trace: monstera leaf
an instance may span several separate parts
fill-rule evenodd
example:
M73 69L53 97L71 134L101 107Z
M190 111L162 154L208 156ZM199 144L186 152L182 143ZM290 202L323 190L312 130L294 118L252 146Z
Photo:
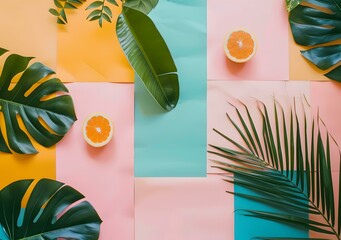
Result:
M65 94L68 90L58 78L48 78L55 72L38 62L28 65L32 58L12 54L7 57L3 66L0 78L0 111L4 117L0 119L0 151L10 153L11 149L18 153L31 154L37 152L26 132L23 128L40 144L46 147L52 146L60 140L65 135L76 119L72 100L70 96ZM0 48L0 56L2 56L7 50ZM15 78L19 78L18 83L13 83ZM23 121L23 126L18 123ZM12 84L15 84L11 90Z
M274 207L275 211L265 211L242 209L244 215L278 222L327 235L321 239L341 239L341 187L341 175L333 180L331 164L332 161L338 164L338 170L341 166L340 158L332 159L332 149L340 151L334 140L323 124L318 114L314 117L307 114L307 103L300 102L304 110L298 114L297 105L284 109L275 99L273 104L268 106L258 101L257 106L241 104L235 106L235 112L227 113L228 124L238 133L238 140L216 129L214 131L224 139L228 145L213 145L209 152L217 156L215 167L230 174L226 176L225 181L246 188L258 194L234 192L228 192L243 198ZM269 237L259 237L255 239L307 239L301 238L283 237L283 232L281 237L277 236ZM258 108L259 113L250 112L251 108ZM257 124L256 118L261 119L261 124ZM309 220L308 214L313 217Z
M80 240L93 240L98 239L101 220L93 207L86 201L84 201L84 196L73 188L57 181L46 179L42 179L35 184L32 193L30 189L33 185L33 180L21 180L13 183L4 188L0 193L0 204L1 208L0 215L0 223L9 240L16 240L20 239L35 240L71 239ZM27 198L28 192L30 192L27 204L23 204Z
M147 14L157 5L159 0L127 0L124 3L124 5L125 7L129 7L142 12L146 14Z
M175 107L179 98L179 87L177 69L167 46L157 29L150 18L142 12L128 7L123 7L122 12L118 18L116 28L117 35L122 48L130 63L145 85L148 90L162 108L169 111Z
M324 75L329 78L337 81L341 81L341 67L337 64L341 62L341 45L334 42L341 39L341 0L307 0L308 5L300 5L291 11L289 19L293 36L296 42L297 43L304 46L311 46L310 49L301 52L304 57L322 70L330 70Z

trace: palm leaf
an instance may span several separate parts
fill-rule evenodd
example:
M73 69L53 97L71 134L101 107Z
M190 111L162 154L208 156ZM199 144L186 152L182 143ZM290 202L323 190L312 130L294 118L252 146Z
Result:
M9 240L28 239L80 239L78 240L86 239L93 240L98 239L101 220L93 207L86 201L84 201L84 196L73 188L57 181L47 179L43 179L37 182L30 194L26 205L22 206L23 201L33 185L33 180L22 180L12 183L0 191L0 204L1 208L0 215L0 223Z
M122 12L118 18L116 28L117 35L123 50L130 63L143 82L147 89L162 108L169 111L175 107L179 98L179 87L177 70L168 48L162 37L150 18L140 11L124 6Z
M311 46L307 51L300 51L304 57L322 70L330 70L324 75L329 78L337 81L341 81L341 66L337 66L341 59L341 45L333 42L341 39L341 0L305 0L306 5L300 5L293 9L290 13L289 19L293 36L296 43L305 46Z
M232 193L240 197L270 205L280 209L287 209L290 213L245 210L244 215L288 224L329 235L340 240L340 208L334 200L334 190L337 190L340 197L340 189L334 189L334 183L332 177L331 160L331 145L338 146L325 127L321 127L321 120L318 115L310 121L306 113L307 106L302 102L303 118L297 112L296 100L293 106L286 111L275 99L271 114L270 108L262 102L257 102L258 109L262 122L261 126L256 126L247 106L240 101L242 107L233 106L238 118L233 119L228 112L230 125L241 135L242 143L235 141L223 133L215 130L225 140L234 147L210 145L213 149L208 152L224 160L214 160L214 167L228 173L232 173L234 177L223 179L226 181L250 189L258 195L239 193ZM319 221L308 220L307 214L315 215ZM293 238L265 238L259 237L259 239L295 239ZM266 154L256 154L255 147ZM259 136L264 136L261 142ZM341 184L341 177L338 182Z
M19 123L19 118L29 134L40 144L46 147L52 146L62 139L76 119L72 100L70 96L65 94L69 91L58 78L48 78L55 72L38 62L29 65L32 58L12 54L7 57L3 66L0 78L0 108L3 118L0 118L0 151L10 153L11 149L18 153L32 154L37 152L27 134L22 128ZM18 81L15 85L12 90L8 90L16 77L20 77ZM0 56L2 56L7 50L0 48ZM1 129L4 125L6 129Z

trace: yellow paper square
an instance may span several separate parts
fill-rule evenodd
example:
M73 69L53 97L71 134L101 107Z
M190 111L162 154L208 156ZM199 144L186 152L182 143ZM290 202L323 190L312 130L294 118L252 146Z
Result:
M72 10L68 11L68 25L58 25L58 65L57 72L62 81L67 82L134 82L134 72L127 61L116 36L116 19L121 10L121 7L109 6L113 12L113 23L103 22L103 26L101 29L97 21L89 22L86 18L91 11L84 10L90 3L86 2L80 6L78 10Z

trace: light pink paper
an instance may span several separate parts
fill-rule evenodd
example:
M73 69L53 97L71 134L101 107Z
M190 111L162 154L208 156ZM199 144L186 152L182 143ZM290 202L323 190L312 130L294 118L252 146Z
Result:
M288 14L285 7L285 1L281 0L259 0L255 1L245 0L208 0L208 80L243 80L247 79L258 80L289 80L288 25ZM248 62L243 64L233 63L225 57L224 50L224 46L225 36L230 32L239 29L245 29L254 35L257 42L257 49L253 58Z
M273 109L274 97L287 112L293 104L294 97L296 98L297 104L297 113L302 120L303 113L301 105L304 95L309 102L310 96L310 83L302 81L298 82L278 81L225 81L209 81L208 86L208 129L207 127L208 144L211 144L223 147L234 147L218 134L213 131L213 127L239 143L245 147L245 145L240 135L227 118L226 115L227 112L242 129L242 126L234 107L229 104L229 101L240 109L245 120L247 119L247 115L238 100L243 101L248 107L254 122L257 128L262 129L261 118L257 106L256 99L261 101L266 104L269 110L270 119L273 119ZM225 160L208 153L207 169L208 173L221 172L211 167L215 164L211 160ZM306 108L307 114L310 114L310 109ZM208 150L213 150L210 146ZM287 115L287 121L289 120Z
M57 146L57 180L64 182L72 186L86 196L87 200L94 206L103 221L101 228L100 240L116 239L134 240L134 173L133 166L134 160L133 155L134 145L133 135L134 117L134 86L130 84L92 83L73 83L67 85L73 98L78 119L70 131L66 136ZM108 116L112 121L114 125L114 135L110 143L102 148L93 148L85 142L82 136L82 123L89 114L100 112Z
M209 240L207 239L221 240L234 239L234 231L233 196L224 191L232 191L233 186L221 180L220 176L209 176L206 178L137 178L135 181L135 210L136 218L135 222L136 240Z
M332 137L336 140L340 147L341 145L341 116L340 112L341 92L341 88L340 84L332 82L311 82L312 100L312 106L315 112L319 111L320 117L325 124ZM332 150L331 154L332 164L332 171L339 171L339 152L337 148L335 148L335 144L331 141ZM325 128L321 122L320 123L321 129L324 130Z

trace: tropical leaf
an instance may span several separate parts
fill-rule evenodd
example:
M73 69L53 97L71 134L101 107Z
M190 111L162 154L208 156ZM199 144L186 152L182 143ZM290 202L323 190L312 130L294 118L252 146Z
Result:
M112 12L110 8L104 4L107 2L108 2L116 6L118 6L117 2L114 0L102 0L100 1L95 1L90 4L86 9L87 10L92 10L88 16L87 17L88 20L91 21L98 20L99 26L102 27L103 21L104 20L111 23L112 16Z
M129 7L142 12L146 14L147 14L157 5L159 0L127 0L124 2L124 6L127 7Z
M46 240L59 239L93 240L98 239L101 220L94 208L86 201L84 201L84 196L73 188L57 181L46 179L42 179L34 185L33 180L22 180L14 182L0 191L0 205L2 210L0 212L0 223L9 240L28 239L42 239ZM27 204L23 204L26 198L29 193ZM32 187L34 187L31 193L30 192Z
M55 8L53 8L49 9L49 12L53 15L57 17L57 23L60 24L65 24L68 22L66 13L65 9L77 9L79 5L81 5L85 0L54 0Z
M334 42L341 39L341 0L306 0L304 5L300 5L293 9L290 13L289 19L294 40L301 45L310 47L307 51L300 51L304 57L319 68L323 70L330 70L324 75L329 78L337 81L341 81L341 67L337 64L341 62L341 45Z
M54 72L49 68L38 62L29 65L32 58L12 54L7 57L3 66L0 78L0 110L3 116L0 120L0 151L10 153L12 150L18 153L32 154L37 152L26 132L19 123L22 121L25 129L38 143L46 147L52 146L63 138L76 119L72 100L70 96L66 94L68 90L58 78L49 78ZM0 48L0 57L8 50ZM20 78L11 91L10 89L13 86L15 78Z
M244 198L269 205L280 210L286 208L286 212L257 211L245 209L244 215L288 224L313 231L329 235L331 239L340 239L340 212L340 202L335 202L334 189L340 195L340 189L334 188L331 165L331 148L336 149L340 152L339 148L335 141L330 135L319 116L311 117L306 114L308 106L302 102L304 117L298 115L296 103L287 111L275 100L271 108L258 100L257 104L259 115L252 116L247 105L241 102L241 107L234 107L237 117L233 118L229 112L227 117L232 127L237 131L241 138L241 142L235 141L220 131L214 130L228 142L228 147L210 145L212 149L208 152L220 158L214 161L216 168L228 173L232 173L234 177L225 177L225 181L247 188L257 193L257 195L228 192ZM257 239L296 239L294 238L281 238L274 236L273 238L265 237L257 237ZM262 123L260 127L255 124L254 119L260 116ZM318 220L309 220L307 214L314 215ZM339 161L340 166L341 157L333 161ZM338 182L341 184L341 177Z
M303 0L286 0L286 5L288 13L289 12L299 5Z
M169 111L175 107L179 98L179 87L177 70L168 48L162 37L155 26L152 21L148 16L141 12L124 6L122 12L118 18L116 28L117 35L121 45L130 63L145 85L148 90L161 107Z

